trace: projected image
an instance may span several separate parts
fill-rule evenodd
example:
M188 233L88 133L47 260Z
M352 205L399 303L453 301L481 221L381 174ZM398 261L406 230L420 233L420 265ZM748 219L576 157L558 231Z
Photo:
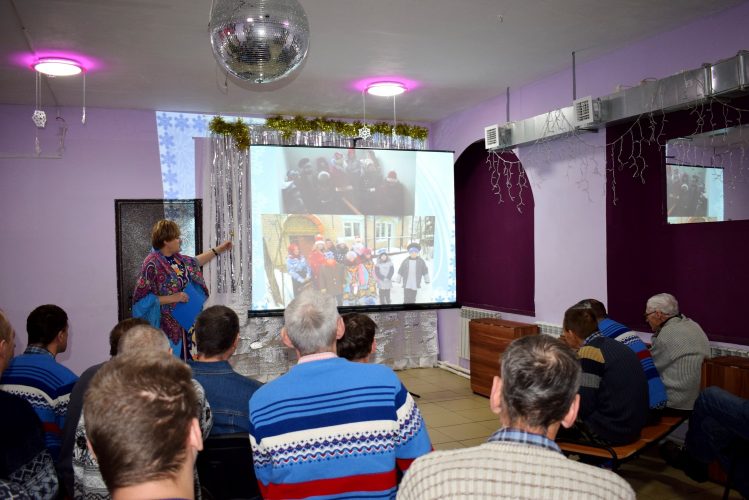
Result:
M667 212L668 222L672 224L702 222L724 221L723 168L711 167L676 165L668 164L667 169Z
M285 175L280 194L283 213L366 214L398 215L413 214L413 190L415 169L411 166L388 162L386 158L378 158L377 151L368 149L332 149L289 148L284 153L285 169L280 169Z
M339 305L356 307L448 303L456 301L453 165L453 152L266 146L252 146L250 150L252 234L252 310L281 310L304 289L312 288L335 297Z
M434 302L431 285L431 274L434 252L434 217L407 216L403 217L384 216L298 215L267 214L262 216L265 279L268 284L265 301L282 308L304 289L312 288L335 297L340 306L358 306L423 303Z

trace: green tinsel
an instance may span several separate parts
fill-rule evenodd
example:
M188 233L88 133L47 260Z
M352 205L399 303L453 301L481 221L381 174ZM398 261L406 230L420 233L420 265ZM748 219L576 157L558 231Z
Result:
M363 125L361 121L347 122L317 117L308 120L300 116L296 116L291 119L286 119L281 116L274 116L267 119L266 126L279 131L284 138L289 139L296 132L334 132L345 137L358 137L358 131ZM428 136L428 129L424 127L406 124L397 124L396 129L396 134L405 137L409 137L419 140L426 140ZM373 133L386 134L392 134L392 124L385 122L368 123L368 126Z
M234 123L228 123L219 116L215 116L209 124L209 130L214 134L228 136L232 137L238 149L245 150L250 146L249 127L241 119L237 119Z

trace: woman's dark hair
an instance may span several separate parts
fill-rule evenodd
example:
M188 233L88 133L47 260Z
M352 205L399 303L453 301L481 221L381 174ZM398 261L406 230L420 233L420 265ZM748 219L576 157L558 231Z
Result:
M68 324L68 317L64 310L56 305L48 304L39 306L30 313L27 319L26 327L28 335L28 344L38 344L46 346L50 344L58 333L67 328Z

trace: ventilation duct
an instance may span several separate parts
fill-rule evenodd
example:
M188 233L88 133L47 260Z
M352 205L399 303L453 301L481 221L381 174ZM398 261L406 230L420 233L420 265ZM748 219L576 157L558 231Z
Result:
M645 82L636 87L624 89L600 98L589 97L576 100L573 105L530 118L497 126L495 146L490 147L487 142L487 149L503 149L530 144L542 139L546 140L582 129L598 128L657 111L671 111L688 107L699 103L712 96L730 96L749 91L749 51L742 50L736 56L658 80Z

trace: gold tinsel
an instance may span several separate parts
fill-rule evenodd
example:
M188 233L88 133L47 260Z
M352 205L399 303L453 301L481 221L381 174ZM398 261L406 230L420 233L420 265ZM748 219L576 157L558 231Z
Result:
M323 132L334 132L345 137L358 137L358 131L363 125L360 121L348 122L327 119L321 117L313 118L308 120L301 116L296 116L291 119L286 119L281 116L274 116L267 119L266 126L280 132L284 138L289 139L296 132L308 132L312 131ZM396 129L396 134L403 137L408 137L419 140L427 140L429 130L425 127L405 124L397 124ZM385 122L369 123L368 126L372 132L382 134L392 134L393 125Z
M241 119L237 119L234 123L228 123L219 116L215 116L209 124L209 130L214 134L228 136L232 137L238 149L245 150L250 146L249 127Z

